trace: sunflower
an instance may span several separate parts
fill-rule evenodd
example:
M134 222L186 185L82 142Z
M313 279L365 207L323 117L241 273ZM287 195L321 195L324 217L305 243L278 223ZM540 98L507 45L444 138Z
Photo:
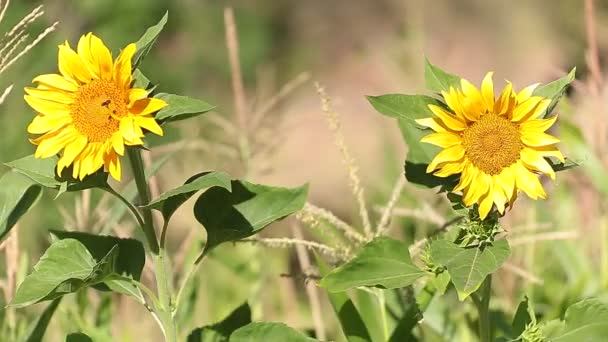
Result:
M35 158L47 158L60 154L56 171L60 177L66 167L72 166L72 176L81 180L104 167L117 181L121 178L120 156L124 155L125 146L143 145L144 129L161 136L163 132L152 114L167 105L163 100L148 97L146 89L132 88L132 68L131 61L137 47L132 43L127 45L113 63L111 53L99 37L89 33L80 38L76 51L72 49L67 41L59 46L58 59L59 74L46 74L36 77L32 82L37 83L37 88L25 87L25 100L38 114L27 128L27 132L40 136L29 140L37 146Z
M564 158L556 146L560 139L545 133L555 122L558 116L542 118L552 100L532 95L538 84L527 87L516 93L513 88L509 81L498 97L495 98L491 71L485 77L479 90L467 80L461 79L461 89L450 88L448 92L442 92L447 108L435 105L427 106L436 116L417 120L418 124L432 129L435 132L422 138L422 142L433 144L442 148L428 166L426 171L440 177L460 174L459 182L452 191L462 191L465 207L477 203L480 218L485 219L495 203L498 211L503 214L506 206L511 207L520 189L532 199L547 198L538 176L543 174L555 179L555 172L545 158L554 157L563 162Z

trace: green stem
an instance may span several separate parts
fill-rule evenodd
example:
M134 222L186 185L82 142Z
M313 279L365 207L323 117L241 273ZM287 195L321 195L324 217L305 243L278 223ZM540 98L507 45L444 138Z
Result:
M480 341L485 342L491 342L491 329L489 313L489 305L491 294L491 275L488 275L484 281L481 288L477 292L473 294L472 298L476 306L478 311L479 333Z
M127 206L127 207L131 212L135 218L139 226L142 227L144 226L144 222L141 216L136 208L125 198L108 185L109 186L99 188L105 191L114 196Z
M154 265L159 304L157 313L162 326L166 342L177 342L177 334L176 325L172 315L171 290L170 284L172 277L168 265L168 260L164 244L164 237L161 246L157 241L151 209L147 208L142 208L143 219L142 228L153 254ZM140 203L146 204L150 202L150 195L149 188L147 183L140 151L135 149L128 149L127 153L131 164L134 178L138 191Z

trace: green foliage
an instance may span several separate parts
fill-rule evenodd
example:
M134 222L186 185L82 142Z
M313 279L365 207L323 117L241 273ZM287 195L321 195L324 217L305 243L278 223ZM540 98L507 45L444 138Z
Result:
M83 333L79 332L75 333L71 333L66 336L66 342L93 342L93 340L87 335Z
M434 263L446 267L448 272L461 300L465 299L479 288L486 276L498 270L502 264L510 254L510 249L508 243L505 239L496 240L490 245L486 245L482 248L476 247L462 247L449 241L443 239L439 239L431 242L431 257Z
M139 281L145 262L145 252L143 244L139 240L133 239L125 239L112 236L95 235L82 232L52 231L50 232L59 239L74 239L83 244L95 260L101 260L114 249L118 249L113 270L113 272L121 278L108 280L104 283L107 287L100 284L95 287L104 290L108 289L137 298L140 302L144 301L140 290L130 279Z
M272 322L265 322L261 323L255 322L256 323L251 323L233 332L228 342L247 342L254 341L277 342L282 342L286 341L295 342L309 342L318 341L318 340L308 337L282 323Z
M159 22L155 25L147 29L140 39L136 43L136 51L133 58L133 69L136 69L137 67L147 55L150 51L167 22L168 18L168 12L166 12Z
M443 91L449 91L450 87L454 87L456 89L460 89L460 77L446 72L442 70L438 67L430 63L430 61L425 57L425 74L426 87L430 90L434 92L439 93Z
M579 302L570 306L566 311L564 320L560 322L549 322L544 325L541 330L544 336L551 341L558 342L600 341L604 340L608 333L608 304L596 298L590 298Z
M328 297L334 311L340 323L340 326L348 342L370 342L371 338L363 321L353 302L349 297L346 292L329 292ZM317 253L315 257L321 276L325 277L330 271L329 267Z
M169 122L187 119L206 113L214 109L215 107L201 100L191 98L184 96L164 93L160 93L153 96L163 100L169 104L156 113L155 119L161 122Z
M390 289L404 287L410 285L417 279L427 274L414 265L409 256L407 245L402 242L385 237L379 237L365 245L361 250L354 258L343 265L335 269L328 274L321 280L320 285L332 292L336 292L358 287L363 286L372 286Z
M544 117L551 114L570 85L574 81L575 77L576 68L573 68L567 75L559 79L539 87L534 91L533 95L537 96L541 96L552 100L546 111L541 117Z
M17 173L10 172L0 177L0 242L4 239L20 218L23 215L33 206L40 197L42 192L42 188L31 181L27 178Z
M294 213L302 209L305 203L308 191L308 185L292 189L266 186L233 179L231 183L232 192L222 187L214 187L209 189L198 198L194 208L194 214L196 218L204 227L207 232L207 241L204 251L206 253L223 242L234 241L254 235L271 223Z
M231 191L231 182L230 177L228 174L221 172L203 172L190 177L182 186L168 191L159 196L158 198L149 203L146 207L157 210L161 212L166 223L178 208L198 191L204 189L212 187L219 187Z
M231 334L236 330L251 323L251 309L247 303L244 303L227 316L225 319L218 323L193 330L187 338L187 342L227 342Z
M76 291L84 287L91 286L111 279L115 272L114 266L118 253L118 247L113 248L99 260L95 259L82 243L74 239L67 239L54 242L47 250L34 267L33 272L25 278L19 287L10 305L17 307L23 307L46 300L51 300Z

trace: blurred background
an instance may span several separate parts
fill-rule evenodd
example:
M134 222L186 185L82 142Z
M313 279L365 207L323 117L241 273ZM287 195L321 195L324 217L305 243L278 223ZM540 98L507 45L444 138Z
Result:
M577 66L577 80L558 109L562 121L554 133L562 138L561 149L582 167L559 174L556 182L546 182L550 199L540 203L521 198L504 220L512 243L513 255L495 283L495 309L511 312L525 293L532 297L543 317L558 318L569 304L586 297L608 295L608 222L606 212L607 179L608 97L605 74L608 49L608 2L596 1L592 15L596 23L589 32L584 0L494 2L479 0L397 0L257 0L231 2L235 13L246 108L252 153L245 158L239 157L234 95L225 36L224 1L176 0L35 1L20 0L12 2L1 27L5 31L42 2L47 13L31 27L36 33L58 20L58 28L0 78L0 89L14 83L14 89L0 109L0 161L5 162L31 154L35 148L27 141L26 127L35 114L23 101L22 90L37 75L57 71L57 45L67 39L74 47L80 35L91 31L102 38L114 53L135 40L169 10L169 22L140 69L163 91L199 98L217 106L216 112L166 127L163 139L150 138L151 162L170 156L155 178L156 191L165 191L181 184L194 172L217 169L260 183L289 186L311 183L309 202L332 211L337 216L357 227L357 204L348 185L348 174L321 108L321 102L312 82L321 82L340 116L345 140L358 167L373 220L380 218L374 208L385 204L400 176L407 149L394 121L375 113L364 96L388 93L424 93L424 56L440 67L478 84L487 71L492 71L498 88L508 79L519 89L537 82L550 82ZM302 330L313 329L302 274L309 272L298 265L292 250L275 250L244 244L220 247L202 267L197 281L198 295L192 298L193 314L184 321L191 328L218 321L246 299L253 303L255 319L279 320ZM19 225L20 269L27 272L49 244L47 229L69 229L110 233L123 236L137 233L128 215L118 222L106 219L114 208L98 192L68 193L58 199L49 191ZM49 341L70 331L87 331L124 340L157 341L161 335L151 318L122 319L148 313L126 297L111 305L96 293L89 293L98 316L100 306L110 314L103 319L81 316L63 303L53 321ZM392 221L393 234L411 242L453 217L446 202L432 191L406 184L397 206L397 218ZM170 245L179 265L189 259L204 238L204 229L189 217L192 203L179 210L170 227ZM465 317L472 311L462 303L459 309L434 301L425 320L445 341L458 336L461 323L448 323L450 317ZM336 323L321 293L328 336L336 336ZM268 236L292 236L288 224L282 223L264 233Z

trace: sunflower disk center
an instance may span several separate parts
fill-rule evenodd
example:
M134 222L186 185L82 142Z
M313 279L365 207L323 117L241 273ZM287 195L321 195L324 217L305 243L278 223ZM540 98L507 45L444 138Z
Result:
M82 134L86 136L90 142L103 142L108 140L119 128L119 119L126 114L128 100L126 94L111 81L97 80L93 80L91 83L81 86L77 93L76 98L72 106L71 113L75 127Z
M464 131L463 138L463 144L465 148L467 158L478 168L488 174L492 175L499 174L504 168L509 166L516 162L520 157L520 152L523 147L519 130L517 126L508 120L500 116L493 114L486 114L470 127Z

